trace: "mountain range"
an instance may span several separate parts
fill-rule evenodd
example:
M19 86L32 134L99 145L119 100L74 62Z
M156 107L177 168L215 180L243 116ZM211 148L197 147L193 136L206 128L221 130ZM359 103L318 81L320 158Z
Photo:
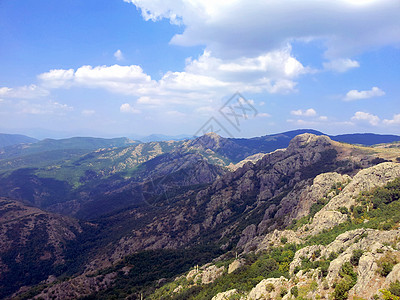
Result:
M350 135L329 137L317 131L301 130L249 139L227 139L212 133L188 140L143 143L125 138L111 139L77 138L62 140L46 140L3 147L0 154L0 297L16 299L113 299L309 299L323 297L336 299L396 296L396 280L400 280L399 210L400 206L400 137L376 135Z

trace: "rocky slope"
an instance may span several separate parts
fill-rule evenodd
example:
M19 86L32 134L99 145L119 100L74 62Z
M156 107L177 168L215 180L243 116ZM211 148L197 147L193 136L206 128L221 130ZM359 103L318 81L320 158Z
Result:
M303 299L398 299L400 274L400 218L398 212L400 205L400 164L390 163L382 164L362 170L352 177L335 173L327 173L317 176L311 185L299 192L300 202L296 213L298 218L309 214L304 203L327 197L328 201L321 209L310 218L308 224L289 230L275 230L263 236L248 239L240 258L226 260L226 255L199 269L195 268L186 274L186 278L202 272L206 268L214 270L225 260L229 267L214 274L212 284L199 281L182 280L180 276L174 281L159 289L152 295L152 299L181 299L181 294L188 299ZM259 271L259 277L252 279L251 269L258 268L263 264L268 264ZM279 264L279 271L284 271L287 267L287 274L279 277L278 267L271 266L271 259ZM241 284L242 278L246 278L247 282L253 282L253 287ZM365 213L360 217L355 206L364 209ZM343 218L327 215L327 212L343 215ZM277 271L270 279L267 274L273 274L269 268ZM254 261L254 254L258 255L258 260ZM391 200L380 201L380 197ZM353 208L347 211L341 207ZM373 203L368 203L367 199L372 199ZM384 222L389 222L390 226L386 226ZM342 234L336 229L341 228Z
M224 139L214 134L208 134L143 162L128 177L112 176L108 178L88 179L87 187L77 189L79 196L49 207L54 211L74 213L83 218L93 217L67 244L81 272L66 280L44 282L36 289L13 296L22 298L71 299L90 295L98 299L108 299L112 294L139 300L140 292L155 299L165 298L189 299L195 295L199 299L222 299L226 297L255 299L291 297L291 290L294 286L306 299L305 286L312 286L312 293L307 296L314 299L328 281L325 295L331 295L335 290L334 283L346 278L340 270L327 279L327 270L335 265L333 261L340 258L343 266L342 253L352 253L354 247L343 248L335 258L330 259L327 267L328 258L316 259L333 251L329 245L338 239L340 234L357 230L367 230L368 237L379 237L377 219L369 215L378 211L370 196L360 199L360 192L368 193L400 176L399 164L386 162L379 158L380 152L332 141L328 137L303 134L294 138L287 148L250 158L229 172L225 167L233 161L247 157L252 151L238 155L244 148L233 145L233 141ZM164 283L198 262L199 267L169 285ZM398 220L393 216L381 222L388 232L395 229ZM352 238L357 243L367 236L363 232ZM322 265L326 274L319 279L318 270ZM100 155L113 152L112 158L121 150L111 149ZM383 245L388 244L394 230L386 240L379 241ZM311 255L300 252L309 247ZM50 270L47 275L61 274ZM392 249L380 250L392 253L396 249ZM235 251L240 255L235 260ZM333 236L325 237L331 231Z
M68 242L75 239L77 235L81 233L82 229L77 221L63 216L48 213L33 207L26 206L19 202L14 200L4 198L0 198L0 290L3 296L18 287L37 283L45 279L56 270L58 266L62 266L65 262L65 253Z

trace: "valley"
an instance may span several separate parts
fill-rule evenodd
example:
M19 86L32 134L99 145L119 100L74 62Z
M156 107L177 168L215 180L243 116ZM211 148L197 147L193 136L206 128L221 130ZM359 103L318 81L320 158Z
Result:
M18 299L193 299L368 299L375 296L385 300L389 292L396 298L395 284L400 280L399 208L400 148L394 138L375 135L378 145L362 144L359 134L354 136L355 143L342 142L318 132L303 130L249 139L228 139L211 132L188 140L151 142L144 143L123 138L115 139L78 138L63 140L51 140L4 146L0 152L0 223L1 227L0 266L0 297ZM382 262L388 263L388 270L381 271Z

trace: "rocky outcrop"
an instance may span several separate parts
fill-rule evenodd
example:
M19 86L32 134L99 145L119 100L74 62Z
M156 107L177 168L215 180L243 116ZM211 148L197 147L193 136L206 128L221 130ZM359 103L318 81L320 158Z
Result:
M208 284L213 282L224 273L225 269L225 267L224 266L218 267L214 265L208 264L205 265L201 267L197 267L189 272L186 277L187 281L193 280L195 284Z
M244 265L245 261L244 259L238 259L234 260L230 265L229 263L228 270L228 274L230 274L234 272Z
M233 290L229 290L225 292L219 293L211 299L214 300L224 300L231 299L229 298L237 294L237 290L235 289L231 289Z
M280 295L281 290L284 289L287 291L289 284L287 279L283 277L279 277L281 278L272 278L264 279L259 283L251 290L246 298L248 300L274 299L278 299Z
M345 221L348 217L337 211L340 207L349 208L356 203L356 199L362 191L369 191L373 188L382 186L400 176L400 164L390 162L386 162L375 166L359 171L337 196L333 197L320 211L316 213L311 224L307 226L310 231L307 234L315 235L325 229L329 229Z

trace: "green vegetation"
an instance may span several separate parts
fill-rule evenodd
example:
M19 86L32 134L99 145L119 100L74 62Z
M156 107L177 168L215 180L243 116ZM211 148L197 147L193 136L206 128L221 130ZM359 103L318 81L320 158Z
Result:
M236 289L241 293L249 291L263 279L268 278L284 276L289 278L289 266L297 249L296 245L290 244L286 244L278 248L273 248L266 252L257 255L253 254L249 254L245 256L246 264L237 271L230 274L225 273L224 275L218 278L211 284L202 286L196 285L192 286L183 278L168 284L157 290L151 297L151 299L210 299L218 293L232 289ZM183 285L183 290L178 294L172 293L179 285ZM272 291L276 289L272 284L268 284L267 290Z
M292 296L295 296L293 297L297 298L299 293L298 291L298 287L297 286L293 286L295 287L292 287L290 291Z
M348 291L356 284L357 280L357 273L353 270L353 266L348 262L347 262L343 264L339 274L342 279L336 285L333 294L334 299L337 300L344 300L348 298Z
M378 260L378 273L383 276L385 277L391 272L393 268L398 262L396 258L393 254L392 252L387 252L382 258Z
M350 259L350 263L354 266L358 266L359 262L360 259L364 252L364 251L360 249L355 249L357 250L353 250L353 253Z
M397 212L400 211L400 178L397 178L383 187L378 187L368 192L361 193L357 200L357 205L351 207L349 214L349 219L345 222L338 225L329 230L324 230L320 233L309 238L306 245L312 245L319 244L326 245L335 240L337 236L347 231L359 228L369 228L381 230L389 230L395 227L395 224L400 224L400 214ZM360 239L364 237L361 235Z
M389 290L392 294L396 296L400 296L400 282L398 279L396 282L392 282L390 285Z

